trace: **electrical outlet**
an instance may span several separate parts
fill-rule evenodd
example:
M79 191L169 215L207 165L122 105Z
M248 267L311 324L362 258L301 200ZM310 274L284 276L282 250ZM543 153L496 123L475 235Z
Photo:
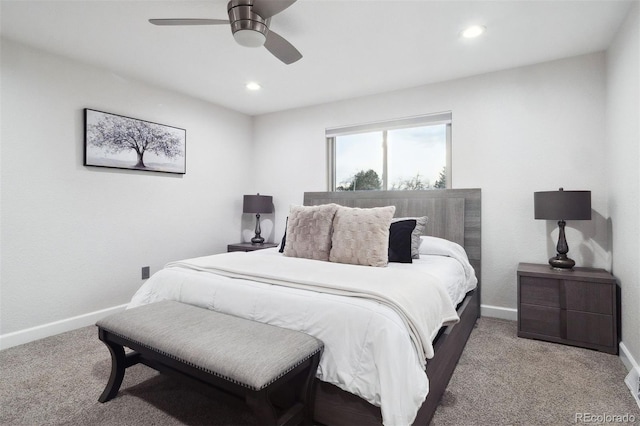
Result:
M148 279L150 276L150 267L148 266L144 266L146 267L142 267L141 276L142 279Z

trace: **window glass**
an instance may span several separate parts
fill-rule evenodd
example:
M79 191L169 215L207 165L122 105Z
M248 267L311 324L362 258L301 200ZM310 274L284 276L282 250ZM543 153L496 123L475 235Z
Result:
M361 190L382 190L383 158L382 132L370 132L343 136L336 138L335 174L336 190L346 191Z
M388 189L393 190L420 190L447 187L442 175L446 170L446 154L447 150L446 137L446 124L427 126L403 129L391 130L387 133Z
M330 190L341 191L370 190L421 190L451 187L451 112L399 119L382 122L327 129L326 134L328 143L329 185Z

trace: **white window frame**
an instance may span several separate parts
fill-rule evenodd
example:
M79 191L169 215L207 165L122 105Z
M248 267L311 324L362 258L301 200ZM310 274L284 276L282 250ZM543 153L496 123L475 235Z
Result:
M327 163L328 167L327 176L327 185L329 191L336 191L336 179L335 175L336 171L336 137L346 135L379 131L383 132L383 173L382 180L384 189L388 189L387 162L387 131L390 130L437 125L446 124L446 189L452 188L452 163L451 136L452 113L449 111L439 113L409 117L378 122L330 128L325 129L325 135L327 143Z

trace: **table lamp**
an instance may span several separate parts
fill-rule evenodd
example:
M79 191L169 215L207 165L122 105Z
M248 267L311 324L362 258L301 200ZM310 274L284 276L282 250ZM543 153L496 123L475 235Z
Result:
M535 219L554 220L558 220L559 234L557 246L557 255L549 259L549 263L553 268L562 269L572 269L576 262L566 256L569 250L565 235L565 220L591 220L591 191L564 191L562 187L557 191L534 192L534 201Z
M258 194L256 195L244 195L243 206L243 213L256 213L256 220L255 235L251 240L251 244L263 244L265 239L261 237L260 218L260 213L273 213L273 207L272 196L266 196Z

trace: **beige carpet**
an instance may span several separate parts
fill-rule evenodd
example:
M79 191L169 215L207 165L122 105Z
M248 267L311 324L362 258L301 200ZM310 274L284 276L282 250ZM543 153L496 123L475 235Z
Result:
M576 416L588 417L583 414L600 415L629 415L635 417L635 424L640 424L640 410L624 382L627 371L618 356L585 349L534 340L517 338L517 322L482 318L474 330L433 420L433 425L549 425L576 424Z
M195 387L189 382L157 374L141 364L128 369L119 396L104 405L96 401L109 377L110 359L108 349L98 340L96 327L87 327L0 352L0 425L256 425L255 420L243 405L207 387ZM495 425L576 424L576 413L588 413L592 415L632 415L640 425L640 410L623 382L626 372L618 357L589 350L517 338L515 322L483 318L475 328L432 424L437 425Z

